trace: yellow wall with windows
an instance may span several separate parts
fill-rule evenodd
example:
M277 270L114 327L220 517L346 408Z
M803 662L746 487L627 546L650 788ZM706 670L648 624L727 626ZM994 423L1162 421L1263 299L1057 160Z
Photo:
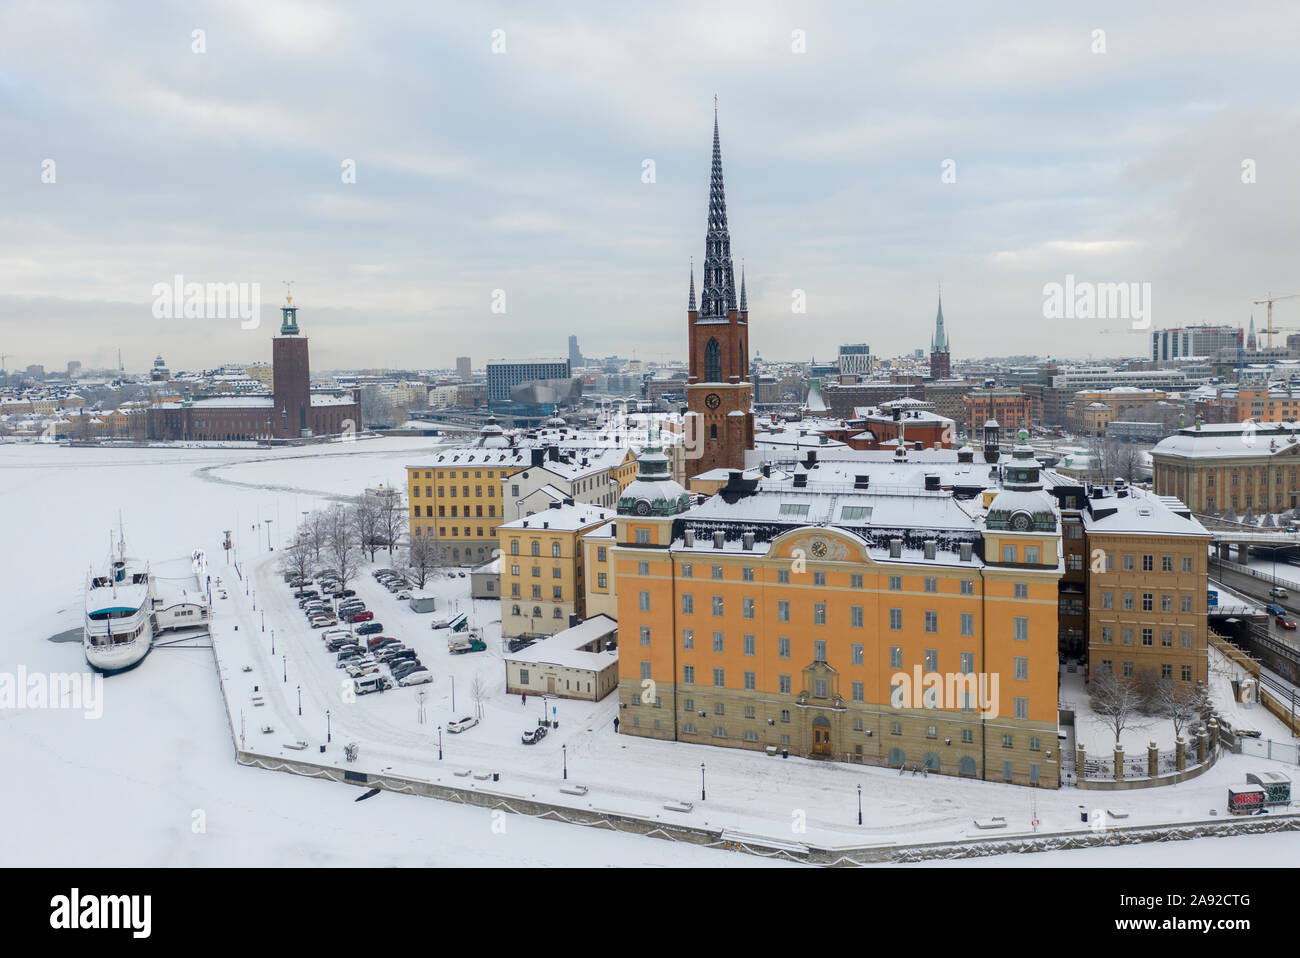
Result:
M517 465L508 466L471 464L452 469L444 464L437 468L408 467L408 500L410 511L410 534L411 538L434 536L443 545L447 560L455 564L474 564L490 560L497 545L497 528L504 520L505 487L510 477L523 469Z

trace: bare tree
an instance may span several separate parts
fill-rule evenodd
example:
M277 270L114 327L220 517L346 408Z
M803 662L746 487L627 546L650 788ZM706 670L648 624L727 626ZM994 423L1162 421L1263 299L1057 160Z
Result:
M391 561L394 549L399 543L403 532L407 526L407 518L406 507L401 490L396 487L390 487L384 491L379 500L381 513L379 524L380 535L388 550Z
M317 510L310 513L303 523L302 530L311 549L316 562L320 562L322 552L325 551L329 527L329 512L321 510Z
M1143 727L1133 721L1142 697L1137 683L1131 679L1118 676L1106 669L1093 676L1088 686L1092 709L1099 716L1103 718L1108 729L1113 733L1116 747L1121 743L1123 730Z
M476 717L481 719L483 715L483 704L487 697L488 691L486 682L481 673L476 673L472 681L470 688L471 696L475 704Z
M1176 737L1181 736L1183 729L1189 726L1209 710L1211 704L1207 686L1203 683L1178 682L1171 678L1160 679L1154 693L1157 714L1168 717L1173 724Z
M417 589L423 589L426 584L442 566L442 552L439 542L432 536L417 536L410 540L408 547L408 564L411 570L410 575Z
M1130 482L1138 481L1141 473L1141 456L1138 446L1133 443L1110 438L1096 444L1096 452L1103 481L1112 481L1118 478Z
M349 582L354 579L359 570L361 554L357 542L355 530L348 507L341 503L324 513L324 523L325 533L322 547L326 558L326 567L333 573L345 590L348 586Z
M313 554L310 546L301 534L294 542L282 550L279 561L279 568L282 573L288 576L293 580L300 580L304 581L310 578L313 570Z
M349 510L351 521L361 548L369 554L370 560L373 564L375 554L381 543L379 539L379 527L381 516L379 505L375 498L368 494L364 494L352 501Z

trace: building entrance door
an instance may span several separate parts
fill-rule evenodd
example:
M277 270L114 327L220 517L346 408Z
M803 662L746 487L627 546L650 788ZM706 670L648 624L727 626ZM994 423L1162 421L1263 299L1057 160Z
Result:
M556 689L556 680L554 676L547 676L547 691L551 694L555 693Z
M817 756L829 756L831 752L831 731L830 722L823 716L818 716L813 723L814 740L813 745L813 754Z

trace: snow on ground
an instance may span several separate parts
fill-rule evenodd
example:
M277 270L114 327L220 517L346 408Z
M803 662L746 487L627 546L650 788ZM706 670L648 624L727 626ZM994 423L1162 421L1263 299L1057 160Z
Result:
M211 650L158 649L137 670L104 681L104 717L91 721L68 709L0 710L0 743L23 783L0 792L0 813L26 825L0 835L0 861L15 864L541 864L758 865L762 858L508 815L505 835L492 833L490 811L387 793L357 804L357 788L236 765ZM299 512L380 481L399 482L404 465L432 447L432 440L403 438L280 450L67 448L38 445L0 447L0 523L10 547L0 557L10 627L0 647L0 670L84 671L79 641L83 580L88 563L101 564L121 509L130 554L163 562L204 548L231 590L216 612L219 631L241 624L248 662L226 661L235 697L245 698L243 664L253 666L268 703L245 722L250 739L322 741L322 713L342 680L274 569L258 519L272 519L272 542L289 533ZM838 845L937 839L971 834L973 819L1002 814L1020 832L1036 811L1042 830L1078 828L1079 791L1051 792L937 776L899 776L895 771L616 736L612 729L615 703L558 702L560 727L537 746L522 746L518 733L536 721L540 703L504 695L497 609L481 601L471 614L488 639L489 651L450 657L443 636L363 574L358 584L386 630L414 645L436 674L425 704L429 723L417 722L416 689L397 689L339 708L329 760L342 762L340 742L361 742L360 770L384 769L463 785L452 767L499 770L501 791L558 799L560 746L567 746L570 780L590 785L590 803L653 817L669 799L698 800L700 761L707 764L708 800L682 819L783 838ZM1223 805L1224 786L1273 763L1229 755L1203 777L1176 787L1121 794L1132 824L1203 817ZM443 735L445 761L436 767L436 724L452 716L450 678L456 676L456 714L473 712L468 686L480 672L490 684L483 723L460 736ZM251 597L234 587L218 542L230 528L259 595L255 629ZM1191 842L1180 864L1217 864L1246 838ZM1154 863L1143 847L1093 851L1099 862ZM468 578L454 577L436 585L451 605L467 603ZM277 624L276 662L260 630L262 611ZM1269 837L1278 846L1300 850L1300 838L1291 833ZM865 826L856 827L857 784L863 785ZM792 834L795 813L807 814L807 833ZM294 696L279 676L286 655ZM303 684L304 715L296 716L297 685ZM68 631L75 642L46 641ZM1036 854L1013 863L1044 864Z

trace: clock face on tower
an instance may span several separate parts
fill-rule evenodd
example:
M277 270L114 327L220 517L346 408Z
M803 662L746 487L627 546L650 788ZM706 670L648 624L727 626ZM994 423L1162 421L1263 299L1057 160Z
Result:
M716 410L720 405L721 401L720 396L716 393L709 393L704 400L706 407L711 410Z

